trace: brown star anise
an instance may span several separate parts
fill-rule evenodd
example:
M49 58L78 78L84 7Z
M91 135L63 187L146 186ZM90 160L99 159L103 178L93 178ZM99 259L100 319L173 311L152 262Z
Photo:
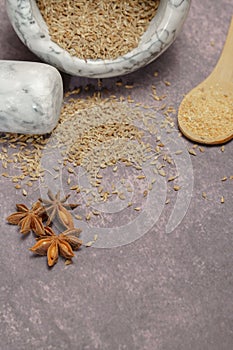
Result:
M57 262L59 254L63 257L70 260L74 255L73 250L78 250L82 244L82 240L79 239L78 236L82 230L75 228L68 229L57 235L53 231L50 227L44 227L45 235L37 238L37 243L32 247L29 250L39 255L47 255L47 260L50 267L54 265Z
M16 205L18 212L16 212L7 217L6 219L9 223L13 224L18 225L21 227L20 231L22 234L26 234L30 232L30 230L34 230L35 234L40 236L44 235L44 227L42 223L42 219L44 214L44 209L39 201L37 201L32 207L30 210L26 205L22 204L16 204Z
M48 219L46 223L46 225L50 225L50 224L54 219L57 216L60 222L67 228L74 228L73 218L72 216L67 209L72 209L76 208L79 204L73 204L65 203L66 201L70 196L69 194L64 197L65 198L60 198L60 191L58 191L56 195L52 195L54 194L49 190L47 194L48 194L49 199L45 199L39 198L39 201L42 202L45 208L48 215Z

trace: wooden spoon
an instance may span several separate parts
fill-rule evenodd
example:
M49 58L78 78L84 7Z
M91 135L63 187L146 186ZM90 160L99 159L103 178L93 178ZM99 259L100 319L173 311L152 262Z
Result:
M206 79L187 94L184 98L179 108L178 115L178 124L181 131L186 137L196 142L207 144L221 144L228 141L233 138L233 16L232 18L227 38L220 58L214 70Z

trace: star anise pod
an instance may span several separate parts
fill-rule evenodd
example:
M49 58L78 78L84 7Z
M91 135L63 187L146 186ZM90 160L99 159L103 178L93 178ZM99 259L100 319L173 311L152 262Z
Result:
M44 209L39 201L38 201L34 204L33 204L31 209L29 209L26 205L22 204L16 204L17 209L18 211L12 214L6 218L7 221L12 224L18 225L21 227L20 231L22 234L26 234L33 230L35 234L40 236L44 235L44 227L42 223L43 219L44 211Z
M66 209L72 209L76 208L79 204L75 204L65 203L66 201L70 196L69 194L64 197L65 198L60 198L60 191L58 191L56 195L52 195L54 194L49 190L47 194L48 194L49 199L45 199L39 198L39 201L42 202L45 208L48 215L48 219L46 223L47 226L51 224L56 216L63 225L64 227L69 228L74 228L73 218L69 211Z
M55 233L50 227L45 227L45 235L37 238L37 243L32 247L29 250L39 255L47 255L47 260L50 267L54 265L57 262L59 255L67 259L71 260L74 255L73 250L78 250L82 244L82 241L78 237L81 231L81 229L74 228L68 229L57 235Z

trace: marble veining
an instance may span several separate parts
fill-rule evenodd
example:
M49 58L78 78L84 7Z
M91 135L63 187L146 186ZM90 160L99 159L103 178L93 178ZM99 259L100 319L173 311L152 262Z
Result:
M63 86L61 77L57 69L46 64L30 62L6 61L0 61L0 132L7 132L33 134L44 134L50 132L57 125L63 99Z
M151 22L147 31L143 35L137 48L133 50L125 55L113 60L85 60L74 57L51 40L48 31L48 29L37 7L35 0L6 0L6 5L9 18L17 34L24 44L33 52L44 61L52 65L60 70L72 75L99 78L118 76L126 74L136 70L146 65L151 62L163 53L174 41L181 30L188 13L190 6L191 0L161 0L157 14Z

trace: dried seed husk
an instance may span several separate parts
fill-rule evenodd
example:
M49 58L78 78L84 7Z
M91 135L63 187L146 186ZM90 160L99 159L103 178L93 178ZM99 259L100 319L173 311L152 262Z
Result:
M48 249L47 254L48 265L51 267L56 263L57 263L59 254L58 245L57 241L53 241L50 245Z
M43 238L37 241L35 245L33 247L29 248L29 250L39 255L47 255L47 253L48 249L51 244L51 238L49 237L45 238Z
M71 228L73 229L68 229L61 234L64 239L71 245L72 249L77 250L80 248L83 243L84 242L80 239L78 237L82 231L81 229L77 228Z
M65 240L59 240L58 247L59 245L59 251L60 255L67 259L72 259L70 258L74 257L74 255L73 251L69 243L64 241Z
M39 236L43 236L45 234L44 227L43 222L42 224L42 219L40 218L37 220L33 220L31 224L31 228L34 232L35 234Z
M18 225L20 220L22 220L23 217L27 215L26 214L26 212L24 216L22 216L22 213L20 212L18 213L14 213L8 216L6 219L9 223L14 225Z
M24 218L20 221L18 225L21 226L20 232L25 235L26 234L28 234L31 230L32 229L31 224L31 217L29 216L25 216L25 218Z
M64 227L69 228L74 228L74 225L73 218L69 211L64 208L62 206L58 208L58 216L59 220L63 225Z

